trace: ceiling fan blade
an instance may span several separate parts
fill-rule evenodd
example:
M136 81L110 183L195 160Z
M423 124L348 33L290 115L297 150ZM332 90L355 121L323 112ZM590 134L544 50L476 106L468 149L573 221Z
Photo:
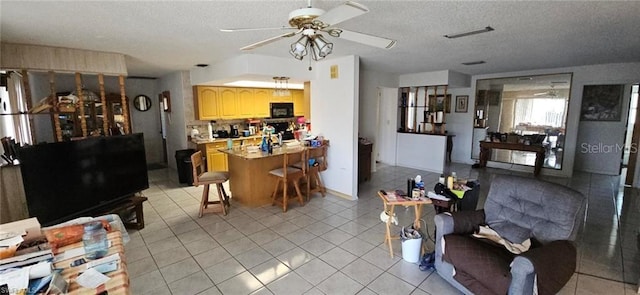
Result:
M390 49L396 45L396 40L389 39L381 37L366 34L347 30L339 29L342 31L339 35L340 38L351 41L361 43L367 45L385 49Z
M294 30L299 28L282 26L283 27L273 27L253 28L223 28L219 30L222 32L235 32L252 31L271 30Z
M320 21L327 26L332 26L347 20L358 16L368 12L369 10L366 6L352 1L348 1L343 4L332 9L319 16L315 21Z
M257 42L244 47L240 48L240 50L250 50L279 40L284 38L291 37L303 31L301 29L296 32L291 32L276 36Z

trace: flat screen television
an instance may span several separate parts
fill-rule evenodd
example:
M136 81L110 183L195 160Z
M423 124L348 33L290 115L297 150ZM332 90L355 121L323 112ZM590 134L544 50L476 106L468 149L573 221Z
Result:
M91 212L123 200L149 187L143 133L136 134L102 137L94 137L73 141L34 145L20 148L18 153L29 215L37 218L42 225L46 226L55 224L81 216L86 216Z

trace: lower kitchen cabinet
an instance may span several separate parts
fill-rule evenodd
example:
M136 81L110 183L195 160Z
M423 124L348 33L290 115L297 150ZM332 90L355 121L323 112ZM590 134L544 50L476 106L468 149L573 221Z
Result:
M206 145L207 167L207 171L228 171L228 166L227 155L219 151L219 149L226 148L226 142L218 142L214 143L210 143Z

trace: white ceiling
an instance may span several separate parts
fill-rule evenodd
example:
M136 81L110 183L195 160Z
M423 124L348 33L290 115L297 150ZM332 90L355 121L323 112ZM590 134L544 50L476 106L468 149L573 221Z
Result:
M461 2L439 1L357 1L369 8L370 12L336 26L346 29L396 39L399 43L389 51L333 38L334 50L330 56L359 55L363 69L400 74L450 69L471 75L535 69L606 63L640 61L640 1L603 2L523 1L493 2L469 1ZM213 64L242 53L237 48L283 33L279 30L225 33L219 28L248 27L276 27L287 25L289 11L306 6L306 1L162 1L158 2L116 1L13 1L1 0L0 5L0 36L3 42L45 45L123 53L126 57L129 76L158 77L177 70L189 70L199 63ZM251 51L258 54L292 58L288 53L289 45L296 38L288 38ZM480 29L491 25L496 31L457 39L445 39L443 35ZM313 1L313 6L328 10L345 1ZM465 66L460 63L482 60L487 64ZM306 57L300 66L307 68L308 62Z

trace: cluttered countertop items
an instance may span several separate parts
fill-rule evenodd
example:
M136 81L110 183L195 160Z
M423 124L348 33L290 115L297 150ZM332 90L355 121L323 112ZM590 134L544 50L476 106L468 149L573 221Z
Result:
M199 144L213 143L221 141L225 141L230 138L232 141L252 139L258 139L266 135L280 136L285 140L306 138L311 131L311 124L302 116L297 118L265 119L233 120L217 121L211 121L205 125L188 125L189 140L194 143Z
M113 214L92 218L88 217L80 218L61 224L42 229L36 217L0 225L0 289L9 291L1 294L73 294L77 292L99 293L98 290L119 290L127 292L129 279L124 262L124 244L130 240L118 215Z

